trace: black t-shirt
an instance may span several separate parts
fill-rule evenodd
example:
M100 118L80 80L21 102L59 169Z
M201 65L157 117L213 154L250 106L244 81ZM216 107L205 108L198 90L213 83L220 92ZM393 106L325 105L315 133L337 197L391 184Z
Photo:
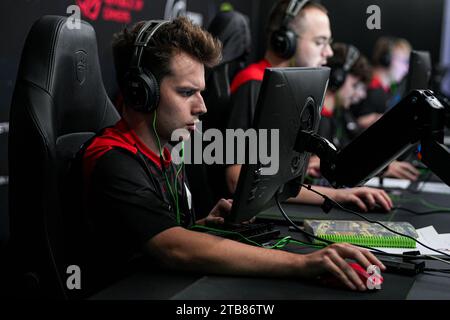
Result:
M96 246L101 249L101 256L103 260L120 265L125 265L142 254L144 245L153 237L163 231L178 225L176 207L178 202L181 221L181 225L188 226L192 224L195 218L193 212L190 208L184 176L184 171L174 165L170 159L170 151L164 150L165 159L162 166L159 157L146 147L132 131L126 128L126 124L121 120L116 126L106 129L102 134L95 138L85 150L83 160L83 168L85 192L85 211L91 230L91 234Z
M387 109L387 102L390 98L390 94L384 90L380 88L373 89L367 89L367 97L362 101L358 104L351 106L351 111L355 117L359 117L373 113L378 113L383 114Z
M250 80L243 84L232 94L231 99L231 106L232 106L227 127L231 129L241 129L246 130L253 127L253 121L258 97L262 82L263 81L257 80Z

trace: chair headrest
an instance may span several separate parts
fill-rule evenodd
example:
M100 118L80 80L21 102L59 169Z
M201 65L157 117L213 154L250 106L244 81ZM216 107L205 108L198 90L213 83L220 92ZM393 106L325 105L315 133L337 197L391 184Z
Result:
M222 54L223 56L221 64L228 63L239 58L244 58L251 51L251 37L248 17L237 11L229 11L227 12L219 12L213 19L209 25L208 30L211 34L219 39L223 44L223 49Z
M57 136L72 132L87 131L97 131L99 123L103 123L106 113L112 113L113 117L118 118L104 88L98 58L97 43L93 26L81 20L80 29L70 29L66 23L67 18L59 16L44 16L34 23L28 35L23 52L18 76L18 80L24 81L47 92L53 103L55 113L53 117L58 125Z

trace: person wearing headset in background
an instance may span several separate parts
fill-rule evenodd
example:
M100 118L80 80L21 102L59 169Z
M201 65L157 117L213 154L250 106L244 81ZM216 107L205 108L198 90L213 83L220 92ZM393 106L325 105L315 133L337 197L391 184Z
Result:
M409 59L411 50L411 46L407 40L401 38L385 37L380 37L376 42L374 47L372 60L373 68L373 76L367 90L367 97L359 104L355 104L351 109L356 118L358 123L361 128L365 129L371 125L382 116L382 114L399 101L399 95L401 91L398 86L408 73L409 65Z
M372 60L374 68L372 78L368 86L366 98L359 103L353 104L350 108L354 116L359 127L363 130L367 128L380 118L387 110L398 102L402 95L401 84L402 80L404 80L409 68L409 58L411 50L411 46L407 40L401 38L385 37L380 37L375 44ZM418 179L420 173L411 163L404 161L393 161L387 168L383 176L410 180L414 181Z
M341 43L334 43L332 47L334 54L327 60L327 65L330 69L330 77L322 111L322 117L319 126L319 134L326 138L339 148L343 147L359 134L360 129L355 122L349 108L352 104L357 103L366 97L366 87L371 78L371 67L365 56L361 54L357 48L352 45Z
M322 136L329 140L338 148L342 148L360 133L360 129L349 109L350 105L358 102L365 98L366 94L366 86L371 77L371 68L366 57L360 54L359 50L352 45L341 43L332 43L333 56L327 60L327 66L331 68L328 86L324 100L318 132ZM307 175L312 178L320 178L320 160L317 155L312 155L308 164Z
M346 244L334 244L309 254L299 254L253 246L192 230L193 225L203 225L208 222L221 223L225 214L230 211L231 201L222 199L203 221L195 221L195 215L189 208L188 191L184 182L182 170L171 162L170 153L166 147L173 131L180 128L193 131L200 115L207 111L200 93L205 87L204 66L211 66L219 61L221 46L210 34L181 16L170 22L153 22L139 23L115 36L113 47L117 79L125 101L122 118L115 126L105 129L91 140L83 149L82 156L86 213L98 245L97 256L108 267L126 266L134 257L143 255L170 269L221 274L301 278L313 278L326 272L331 272L350 288L356 290L366 290L365 286L356 273L346 262L346 258L355 260L365 268L374 264L385 270L380 261L369 251ZM189 133L182 138L189 139Z
M322 111L322 116L319 127L319 134L326 138L339 148L341 148L345 146L362 131L349 109L352 104L356 104L366 97L367 86L370 82L372 78L372 70L366 57L360 53L358 49L354 46L342 43L335 43L332 47L334 55L328 59L327 66L331 68L329 83ZM419 177L419 171L409 162L401 161L393 161L383 173L382 176L415 180ZM308 168L308 174L313 177L320 177L320 161L317 156L312 156Z
M306 1L294 1L282 0L277 2L269 18L267 34L269 42L264 58L258 62L249 66L236 75L231 85L232 101L232 106L228 124L228 128L246 130L252 126L256 104L265 68L270 67L288 67L292 66L305 67L319 67L325 65L327 61L333 54L330 44L332 40L329 20L326 8L314 2ZM340 203L352 203L356 205L364 212L378 204L388 212L392 207L392 202L388 195L382 190L364 187L343 189L338 189L316 186L315 189ZM289 202L315 204L319 205L323 203L323 198L308 190L302 188L297 196L288 200ZM233 193L237 186L241 165L233 164L226 167L226 179L229 190Z

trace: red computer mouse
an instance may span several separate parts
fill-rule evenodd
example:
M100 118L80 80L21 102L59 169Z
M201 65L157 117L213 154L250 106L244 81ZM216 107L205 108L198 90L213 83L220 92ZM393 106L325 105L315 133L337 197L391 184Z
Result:
M366 287L366 288L370 290L381 289L381 285L384 280L376 266L370 267L366 271L362 266L357 263L348 263L351 268L356 272L363 283ZM347 288L347 286L340 280L333 275L329 274L321 277L322 283L328 286L331 286L343 288Z
M356 263L349 263L350 267L356 272L361 280L366 286L369 289L380 289L382 284L384 280L380 273L379 268L375 266L371 266L366 270L360 265Z

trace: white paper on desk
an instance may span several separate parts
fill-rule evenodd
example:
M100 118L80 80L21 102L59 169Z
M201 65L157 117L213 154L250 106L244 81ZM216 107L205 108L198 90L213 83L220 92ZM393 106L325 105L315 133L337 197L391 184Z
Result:
M418 186L418 190L425 192L435 193L450 194L450 188L447 184L438 182L420 182Z
M380 187L400 189L407 189L411 182L410 180L404 179L384 178L383 179L383 183L381 186L379 177L374 177L365 183L365 186L375 187L380 188Z
M450 247L450 233L446 234L440 234L439 236L441 240L446 246L446 247Z
M433 226L430 226L415 230L418 232L418 240L431 248L436 249L445 253L450 254L450 234L447 234L442 237L437 232ZM424 247L417 242L416 248L375 248L383 251L388 253L401 254L408 251L420 251L421 254L436 255L440 255L440 254Z

